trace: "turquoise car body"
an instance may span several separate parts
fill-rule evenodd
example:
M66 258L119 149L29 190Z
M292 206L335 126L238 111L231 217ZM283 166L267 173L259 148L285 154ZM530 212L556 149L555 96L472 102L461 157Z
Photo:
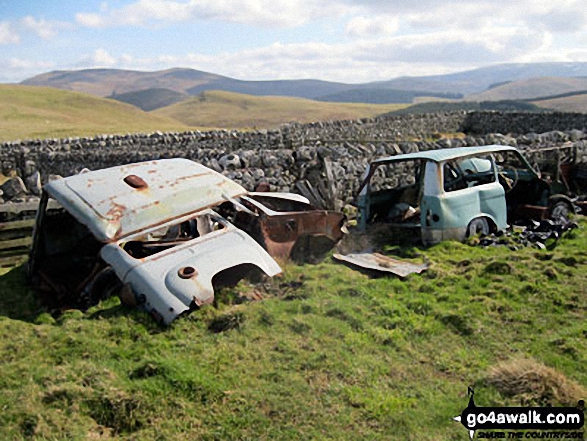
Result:
M390 228L415 230L424 244L433 244L445 240L461 240L474 233L502 230L507 227L509 218L515 213L515 207L510 206L509 201L520 202L528 192L528 204L534 204L547 210L550 198L547 186L515 147L497 145L479 147L467 147L435 150L399 155L375 160L367 168L364 179L359 189L357 204L359 211L359 228L365 230L369 224L377 222L388 224ZM414 183L384 190L374 190L372 181L376 171L385 166L395 166L409 163L414 171ZM506 154L512 155L521 167L503 167L497 159ZM400 215L403 209L407 213L402 219ZM413 194L411 199L404 196L409 193ZM400 201L408 199L410 204ZM512 191L517 184L517 190Z

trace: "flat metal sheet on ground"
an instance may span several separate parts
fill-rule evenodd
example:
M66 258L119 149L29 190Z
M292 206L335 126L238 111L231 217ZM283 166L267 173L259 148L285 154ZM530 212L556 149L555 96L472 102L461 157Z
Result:
M420 273L428 268L427 264L418 265L409 262L396 259L377 253L352 253L347 255L335 254L333 256L336 260L343 261L367 269L391 273L395 274L401 277L405 277L410 274L415 273Z

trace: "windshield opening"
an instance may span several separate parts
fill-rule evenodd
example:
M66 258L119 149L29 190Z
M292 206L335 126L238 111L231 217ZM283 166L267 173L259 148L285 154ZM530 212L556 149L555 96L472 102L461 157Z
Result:
M224 221L218 216L211 214L204 214L173 224L151 231L143 236L134 239L121 244L121 247L131 256L136 259L141 259L153 255L216 231L226 228Z

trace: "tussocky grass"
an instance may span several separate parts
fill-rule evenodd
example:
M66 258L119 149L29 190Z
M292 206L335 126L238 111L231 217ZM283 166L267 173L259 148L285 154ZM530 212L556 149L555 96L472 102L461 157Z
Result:
M587 385L587 336L586 307L587 222L581 221L581 228L565 236L554 250L478 248L450 241L432 247L403 250L402 254L417 262L429 261L430 270L403 280L392 277L371 277L328 259L317 265L284 264L284 275L253 286L246 282L217 292L217 302L162 328L143 312L125 308L113 297L85 312L67 311L56 319L43 310L28 287L21 267L0 275L0 348L2 371L0 378L0 429L5 439L246 439L457 440L467 438L463 426L451 420L467 406L467 386L475 386L477 406L527 404L531 393L517 394L496 386L495 369L515 359L547 367L575 391L573 397ZM239 293L254 293L262 301L241 303Z

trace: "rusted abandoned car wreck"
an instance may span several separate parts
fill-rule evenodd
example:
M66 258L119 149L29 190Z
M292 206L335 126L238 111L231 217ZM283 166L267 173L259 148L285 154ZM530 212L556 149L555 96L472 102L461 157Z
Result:
M508 224L520 219L566 218L575 211L572 201L568 196L560 193L556 185L545 180L532 168L521 153L513 147L492 145L491 146L451 148L399 155L375 160L369 166L358 192L357 204L359 209L360 226L363 231L370 225L380 225L405 237L421 239L424 244L431 244L449 239L460 240L479 233L485 234L506 228Z
M63 305L85 308L110 295L118 294L124 303L143 307L157 320L167 324L179 316L213 301L215 284L224 278L237 279L252 268L271 276L279 274L282 270L272 256L285 257L313 243L319 243L322 250L331 247L341 238L344 214L316 209L305 198L285 193L248 193L243 187L220 174L197 163L184 159L163 159L93 171L49 182L44 188L38 212L29 265L32 283L44 300L53 305Z

